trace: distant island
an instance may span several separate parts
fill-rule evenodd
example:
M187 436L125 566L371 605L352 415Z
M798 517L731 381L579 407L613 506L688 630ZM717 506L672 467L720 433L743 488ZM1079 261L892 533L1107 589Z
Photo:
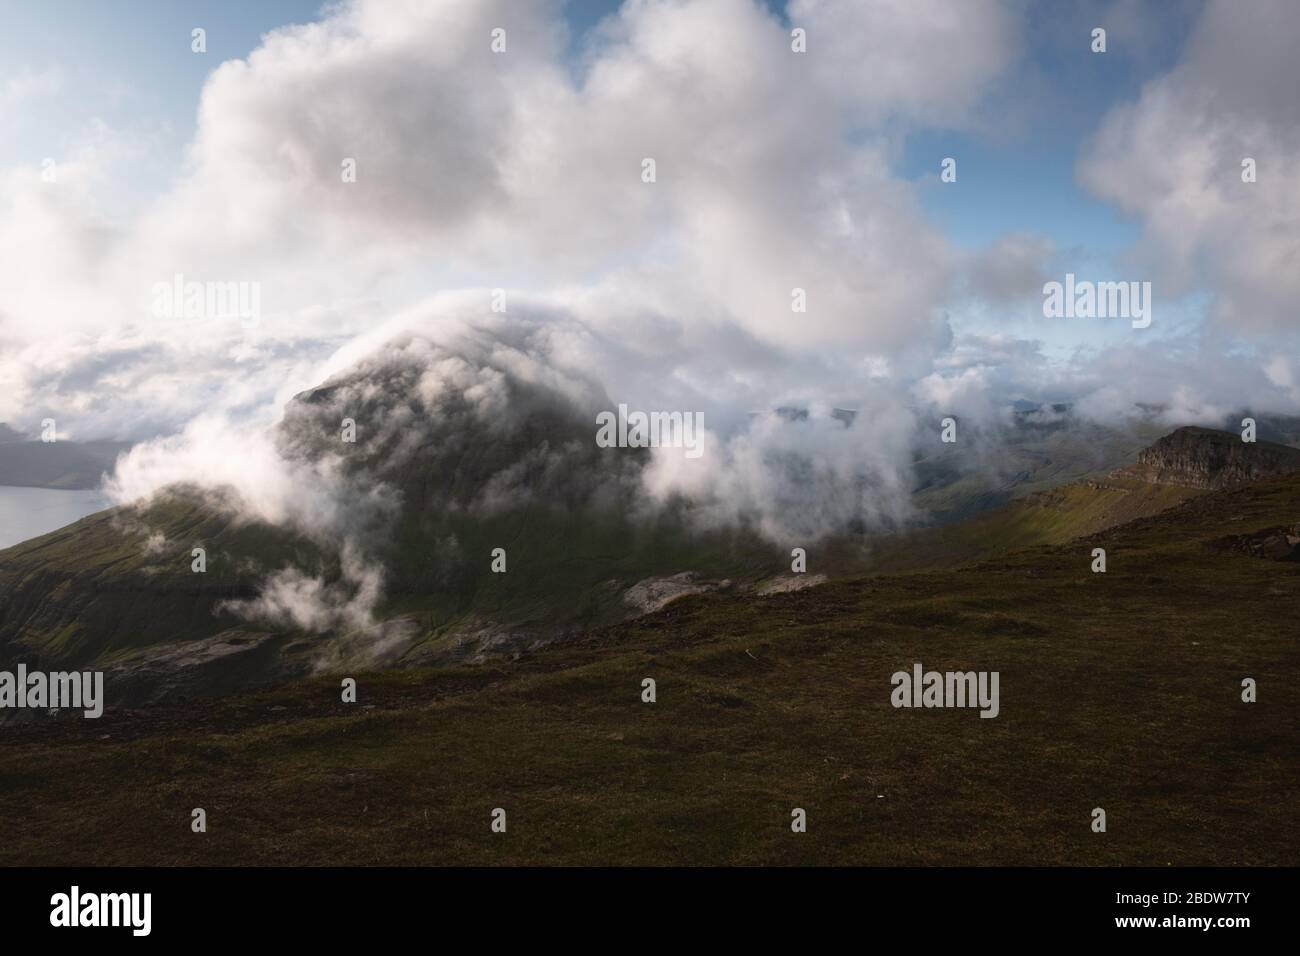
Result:
M67 440L47 443L27 436L4 423L0 423L0 486L8 486L71 490L87 490L99 487L103 474L112 472L117 456L131 447L131 442L111 441L78 442Z

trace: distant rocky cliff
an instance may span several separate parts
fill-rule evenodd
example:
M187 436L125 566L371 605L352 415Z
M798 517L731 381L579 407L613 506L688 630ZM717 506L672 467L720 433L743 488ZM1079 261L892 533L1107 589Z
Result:
M1136 463L1116 473L1119 477L1136 478L1147 482L1216 490L1289 472L1300 471L1300 449L1270 442L1244 442L1239 434L1190 426L1180 428L1157 441L1139 453Z

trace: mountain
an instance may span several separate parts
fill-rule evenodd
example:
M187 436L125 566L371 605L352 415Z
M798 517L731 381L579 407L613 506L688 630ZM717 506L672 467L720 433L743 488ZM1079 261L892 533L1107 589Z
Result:
M1239 434L1197 427L1182 427L1142 448L1128 466L1091 473L1086 477L1025 494L1028 483L1021 487L1021 496L1000 507L972 511L963 521L941 521L877 541L864 567L883 571L949 567L995 554L1031 547L1063 543L1162 512L1200 494L1246 482L1300 471L1300 449L1269 442L1244 443ZM1094 439L1126 442L1119 432L1100 430L1090 433ZM1070 438L1066 447L1073 449L1090 437L1088 433Z
M938 447L930 453L918 455L915 465L918 484L912 496L918 508L937 524L957 523L1005 506L1027 496L1108 471L1132 461L1136 454L1165 432L1160 425L1139 420L1122 427L1106 426L1073 417L1068 407L1060 404L1045 408L1015 409L1009 426L968 444L964 441Z
M1166 480L1196 466L1236 476L1271 473L1281 453L1265 443L1244 452L1222 451L1218 432L1178 432L1139 455L1136 473L1106 475L1137 435L1072 422L1068 408L1022 409L1007 444L976 444L964 460L944 451L922 461L916 501L954 505L932 509L930 523L891 535L850 528L815 543L808 575L790 575L790 552L743 525L698 525L689 502L648 502L641 480L647 449L599 448L591 438L595 411L612 406L600 386L528 364L526 342L510 350L494 339L445 346L406 335L290 401L273 437L282 473L238 492L180 485L136 506L112 509L0 552L0 665L23 661L34 668L107 667L120 703L139 704L202 696L345 669L456 665L509 659L656 611L681 596L718 592L755 598L853 574L949 567L1021 548L1061 543L1172 507L1207 488ZM990 510L974 491L988 459L1000 460L993 475L1021 474L997 493L1023 496ZM206 568L193 571L195 548L203 548Z
M178 485L139 506L112 509L0 552L0 663L23 660L32 666L107 666L126 702L151 702L300 676L325 668L443 663L510 655L654 608L673 594L755 581L782 567L781 551L749 531L730 529L695 531L678 507L650 507L640 491L639 472L649 457L645 449L599 448L592 440L595 407L609 407L605 396L585 383L538 382L505 364L492 342L462 354L407 337L290 401L275 436L288 484L289 517L271 521L235 494ZM192 551L205 550L206 571L192 571ZM491 570L497 548L506 551L506 573ZM344 419L356 424L355 442L340 438ZM687 570L695 582L658 584Z
M1140 454L1135 464L1119 473L1153 483L1179 485L1193 488L1217 489L1300 470L1300 449L1267 441L1244 442L1240 435L1188 425L1162 438Z
M112 472L118 456L132 447L130 442L106 441L77 442L63 439L53 442L32 440L7 425L0 423L0 486L13 486L58 489L93 489L98 487L104 474Z
M913 496L918 508L939 524L962 522L1042 492L1084 479L1117 478L1198 488L1197 468L1220 475L1216 487L1280 472L1277 466L1300 455L1293 446L1300 445L1300 418L1242 412L1225 416L1219 429L1189 427L1169 434L1162 408L1142 407L1120 424L1105 425L1079 418L1068 403L1041 404L1018 400L1012 405L1009 425L971 443L961 442L918 455L915 467L919 483ZM1235 429L1246 414L1257 418L1260 441L1246 446ZM1188 463L1184 478L1175 462L1174 446L1181 443L1185 453L1205 456L1199 464ZM1133 460L1141 454L1148 466ZM1245 468L1238 475L1233 461ZM1140 468L1119 469L1136 463Z

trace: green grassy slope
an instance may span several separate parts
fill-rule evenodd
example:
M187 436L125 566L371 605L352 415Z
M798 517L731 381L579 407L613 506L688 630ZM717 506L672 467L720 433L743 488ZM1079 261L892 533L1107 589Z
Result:
M1140 518L1155 515L1201 493L1199 490L1179 486L1150 484L1132 479L1106 478L1081 481L1038 493L958 523L926 528L878 540L865 567L883 571L949 567L1006 551L1042 545L1060 544Z
M7 727L0 756L0 862L58 864L311 863L1147 864L1294 864L1300 845L1300 564L1266 561L1210 548L1206 542L1300 520L1300 483L1293 477L1196 497L1170 510L1070 544L1016 552L970 568L854 579L769 598L715 595L686 598L639 622L594 630L582 642L556 645L513 664L361 675L359 704L339 703L337 678L297 683L255 695L141 712L109 711L104 718ZM890 674L919 660L928 668L994 670L1001 673L1001 716L983 721L974 710L895 710L889 705ZM1259 702L1242 704L1239 683L1248 675L1259 682ZM1108 573L1088 572L1094 545L1108 549ZM209 833L190 833L190 809L207 809ZM1090 832L1090 811L1100 805L1108 814L1108 833ZM489 832L493 807L509 811L508 833ZM808 811L808 833L790 832L790 809ZM658 681L658 703L641 703L640 680Z
M46 661L74 667L107 662L152 644L202 639L238 622L214 615L213 607L222 600L253 597L261 575L292 561L309 567L324 562L315 547L281 530L263 524L238 522L203 505L196 496L179 489L141 512L117 508L91 515L71 525L0 552L0 644L6 660ZM207 550L207 571L201 575L191 571L191 549L200 545ZM155 546L148 544L153 534L160 535Z

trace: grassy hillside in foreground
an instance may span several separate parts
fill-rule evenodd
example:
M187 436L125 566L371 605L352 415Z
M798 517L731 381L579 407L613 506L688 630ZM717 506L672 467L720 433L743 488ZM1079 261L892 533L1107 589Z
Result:
M0 862L8 864L634 864L1295 864L1300 835L1300 567L1209 547L1210 542L1300 520L1300 483L1293 477L1195 497L1176 508L1067 545L1019 552L967 569L856 579L766 598L715 594L682 599L655 616L593 632L581 643L555 645L513 664L359 675L360 703L340 704L337 678L297 683L254 695L137 712L108 709L103 718L7 727L0 756ZM985 721L973 710L893 710L889 675L919 660L928 668L994 670L1001 673L1001 716ZM1087 570L1094 545L1108 549L1108 574ZM1100 805L1108 814L1108 833L1090 832L1090 811ZM1258 680L1259 703L1240 702L1241 678ZM506 835L488 830L494 806L510 814ZM790 809L808 811L808 833L790 832ZM209 833L190 832L193 807L207 809ZM658 703L641 703L640 681L658 681Z

